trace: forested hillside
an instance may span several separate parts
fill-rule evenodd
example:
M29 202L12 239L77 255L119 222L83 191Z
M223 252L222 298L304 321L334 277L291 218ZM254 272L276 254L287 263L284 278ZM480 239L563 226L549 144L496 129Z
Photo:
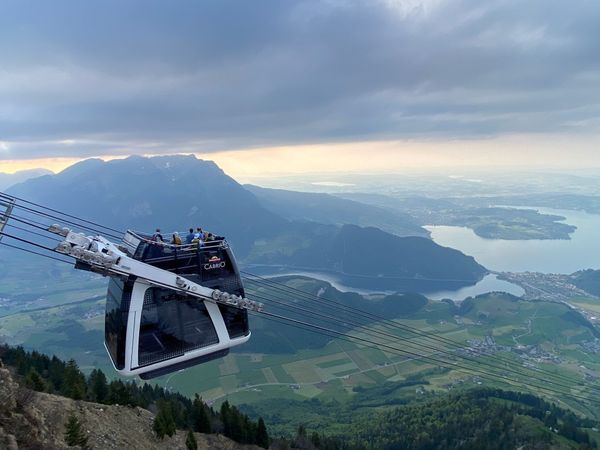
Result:
M285 408L287 414L305 418L306 422L295 433L295 440L310 444L303 448L320 448L318 444L323 443L325 448L356 450L361 449L377 450L384 449L506 449L576 449L580 450L597 448L596 435L592 429L598 426L597 422L579 417L569 411L560 408L533 395L494 389L476 389L449 394L437 395L423 394L406 396L399 406L383 410L373 409L374 402L384 390L393 391L398 388L390 384L364 391L350 404L312 400L303 402L286 401L284 404L265 406L265 411L272 407L272 413L264 416L277 428L278 411ZM246 408L251 414L257 412L252 408Z
M452 395L395 409L358 422L353 441L357 448L384 449L406 448L415 449L462 449L571 448L575 449L596 448L596 444L584 429L596 426L595 422L579 418L572 414L531 395L494 390L476 390L468 393Z
M260 407L269 424L271 420L277 429L283 430L280 413L285 409L286 416L295 415L305 419L310 425L300 425L294 434L284 432L282 437L275 439L269 437L263 419L254 420L225 401L216 412L197 397L193 400L148 384L139 386L132 382L108 381L101 371L95 370L86 378L72 361L66 362L37 353L4 346L0 348L0 358L15 371L23 388L13 382L5 369L1 369L3 395L11 393L3 402L0 409L0 439L13 439L25 448L36 442L40 443L63 436L68 441L88 449L88 438L110 445L123 439L123 424L137 427L132 435L148 448L166 448L163 444L183 448L184 438L186 448L237 448L227 441L207 437L206 433L219 433L238 442L276 449L292 448L329 450L388 449L508 449L519 448L542 449L590 449L598 447L592 429L599 426L596 421L585 419L533 395L487 388L439 395L422 392L389 404L381 403L385 393L411 387L411 382L391 383L366 389L358 389L352 403L313 400L301 402L287 400L273 401ZM61 395L76 400L83 400L121 407L106 406L106 412L91 403L69 403L59 397L33 397L28 389ZM61 409L53 420L44 416L51 406L70 409L70 413ZM44 421L44 428L29 435L23 433L36 421ZM38 418L18 419L33 403ZM82 431L84 427L99 427L89 437ZM257 408L246 408L248 414L257 415ZM22 420L21 428L13 429L16 420ZM136 409L141 408L154 412L154 416ZM178 430L189 430L187 436ZM112 421L114 415L121 423ZM423 381L415 380L414 385Z

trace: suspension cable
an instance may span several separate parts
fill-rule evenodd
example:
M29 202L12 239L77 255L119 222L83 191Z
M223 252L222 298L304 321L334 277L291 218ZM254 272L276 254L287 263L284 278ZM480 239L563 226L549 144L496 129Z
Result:
M507 371L520 376L528 376L528 374L510 367L502 367L487 361L481 361L467 355L459 355L445 348L441 348L426 344L422 342L416 342L410 338L402 337L372 328L368 328L366 325L350 320L344 319L345 322L350 324L370 336L379 335L389 338L387 342L405 341L409 344L411 349L415 349L416 346L434 351L439 354L442 354L480 365L484 365L495 369ZM333 321L333 323L338 324L339 318L295 305L288 304L254 293L252 297L260 298L266 303L281 305L285 308L300 311L302 315L315 317ZM570 386L550 380L542 380L551 384L570 389ZM463 347L457 350L465 350Z
M483 374L496 380L500 379L505 382L512 381L506 376L483 370L464 366L456 362L441 360L433 356L429 356L405 350L386 344L374 342L370 340L356 336L348 335L341 332L317 325L308 323L300 320L287 317L277 314L264 311L258 313L268 317L272 317L298 324L311 327L318 330L323 331L337 335L350 336L350 339L364 343L373 344L380 348L383 347L392 351L417 357L421 359L429 360L446 367L456 368L457 367L479 375ZM534 384L530 380L529 383L519 383L525 386L534 387L549 392L585 401L589 401L592 399L580 395L562 391L542 385ZM599 400L593 399L594 403ZM539 380L542 382L545 380Z
M95 222L91 221L60 211L25 199L13 195L3 194L17 200L31 205L46 210L68 217L93 225L97 227L103 228L107 230L112 231L120 235L124 234L124 232Z
M110 232L104 232L95 228L60 217L53 214L47 213L42 211L38 211L32 208L26 206L20 205L17 202L14 206L14 208L18 208L26 211L33 214L57 220L74 226L100 234L104 234L107 236L117 239L121 239L122 235L120 236Z
M241 271L241 272L252 276L270 285L274 289L293 295L324 305L330 308L333 308L332 304L352 312L369 317L377 322L381 322L384 327L388 328L401 329L414 335L422 337L431 341L441 342L459 349L464 349L464 344L460 342L438 334L427 333L417 328L404 324L399 323L379 315L357 308L347 305L335 300L322 297L300 290L274 280ZM556 379L561 379L567 382L571 382L573 380L563 375L548 371L539 367L533 367L528 370L545 374ZM507 364L514 364L513 360L507 358L502 355L498 355L498 358ZM249 281L257 281L247 277L243 277ZM599 387L589 386L595 389L600 389Z
M31 250L27 249L17 246L9 244L5 242L0 242L0 246L1 245L18 250L39 256L65 263L72 265L72 262L56 257Z
M6 227L14 228L15 229L28 233L47 239L52 240L56 242L61 242L61 240L52 236L53 235L45 235L25 228L10 224L6 224Z

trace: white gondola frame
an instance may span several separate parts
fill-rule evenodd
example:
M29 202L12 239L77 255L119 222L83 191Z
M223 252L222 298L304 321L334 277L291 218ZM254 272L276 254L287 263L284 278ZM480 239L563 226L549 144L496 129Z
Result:
M123 369L116 368L111 356L111 362L116 371L125 376L134 376L161 369L224 350L247 342L251 338L251 333L237 338L230 338L224 319L216 302L197 299L203 301L218 337L218 342L204 347L187 351L183 355L143 366L139 366L139 341L144 300L146 292L155 285L142 280L136 280L133 287L129 309L125 345L125 365ZM110 355L105 343L105 347Z

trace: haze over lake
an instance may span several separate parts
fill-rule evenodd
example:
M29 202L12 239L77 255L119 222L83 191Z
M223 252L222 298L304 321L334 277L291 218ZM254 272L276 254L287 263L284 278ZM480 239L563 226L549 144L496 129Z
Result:
M533 208L541 213L554 214L566 217L565 222L578 227L569 240L501 240L487 239L477 236L470 228L453 226L427 226L434 241L439 244L457 249L468 255L473 256L481 264L492 271L525 272L523 271L570 274L579 270L591 268L596 269L600 268L600 215L590 214L580 211L564 210L545 208Z

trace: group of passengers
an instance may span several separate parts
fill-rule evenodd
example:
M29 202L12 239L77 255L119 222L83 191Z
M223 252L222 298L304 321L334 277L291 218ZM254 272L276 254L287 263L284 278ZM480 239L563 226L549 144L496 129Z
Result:
M195 232L193 228L189 228L189 233L185 239L185 245L191 245L194 247L203 247L205 243L217 240L219 237L210 232L202 230L202 227L197 227ZM157 243L165 243L163 237L159 228L157 228L150 240ZM182 245L184 244L178 232L174 232L170 244L173 245Z
M216 240L216 236L212 233L207 231L203 231L201 227L197 227L195 233L193 228L190 228L187 236L186 237L186 244L189 245L191 244L195 247L202 247L206 242L210 242Z

